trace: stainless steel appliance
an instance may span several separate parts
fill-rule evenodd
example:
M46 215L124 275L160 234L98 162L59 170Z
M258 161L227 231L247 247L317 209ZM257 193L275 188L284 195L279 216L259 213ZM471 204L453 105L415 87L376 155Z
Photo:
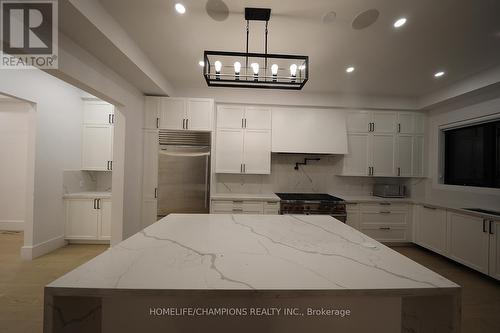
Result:
M406 189L405 185L393 184L374 184L373 191L373 195L376 196L386 198L402 198L406 197Z
M347 217L345 200L327 194L309 193L275 193L281 199L280 204L280 214L293 214L316 215L329 215L345 223Z
M210 169L211 141L211 135L207 132L203 132L160 130L159 137L159 141L158 196L158 216L162 217L172 213L209 213Z

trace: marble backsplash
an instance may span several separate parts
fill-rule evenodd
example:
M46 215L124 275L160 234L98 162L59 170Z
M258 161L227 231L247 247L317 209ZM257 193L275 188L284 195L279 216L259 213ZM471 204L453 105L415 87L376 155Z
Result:
M112 172L96 171L68 170L65 170L63 173L63 193L70 193L96 191L100 192L111 191Z
M410 192L413 185L409 179L389 178L349 177L336 176L341 173L343 156L339 155L317 156L294 154L272 154L271 175L251 175L219 174L215 176L216 183L215 188L216 193L261 194L259 193L293 192L332 193L350 195L371 195L374 182L405 184ZM303 162L305 157L320 158L320 161L309 161L307 165L299 165L299 170L294 169L296 162Z

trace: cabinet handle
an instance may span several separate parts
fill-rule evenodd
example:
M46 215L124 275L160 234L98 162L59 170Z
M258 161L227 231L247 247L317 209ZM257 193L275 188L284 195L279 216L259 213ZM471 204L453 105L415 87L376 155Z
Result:
M372 126L372 132L376 131L375 130L375 124L373 121Z
M243 212L243 209L239 208L235 208L231 210L234 212Z
M155 188L154 191L154 197L155 199L158 198L158 188Z
M113 169L113 161L109 161L110 166L109 170L112 171Z
M109 172L110 168L110 161L107 161L107 169Z
M244 118L242 118L241 121L241 128L244 128Z
M158 130L159 126L160 119L158 116L156 119L156 127Z
M483 233L486 233L487 232L486 228L486 224L487 220L485 219L483 219Z
M183 119L182 124L182 129L185 129L185 119Z
M243 172L246 173L246 164L243 164Z
M380 227L379 230L391 230L391 228L389 227Z
M244 128L247 128L247 120L245 117L244 122Z
M94 199L93 202L93 208L96 209L98 208L96 208L97 206L97 202L96 204L97 199Z
M108 123L111 124L111 114L108 114Z
M491 219L489 222L489 233L490 235L494 235L493 228L493 222Z
M97 201L97 209L100 209L101 208L100 204L100 200L102 199L96 199Z
M398 176L401 176L401 168L400 167L396 168L398 169Z
M391 212L389 211L381 211L378 213L383 214L391 214Z
M388 206L392 204L389 202L380 202L379 205Z
M421 206L426 209L436 210L438 208L429 206L426 205Z
M398 127L398 133L401 133L401 125L399 122Z
M186 129L189 129L189 119L186 119Z
M112 124L114 124L115 123L114 118L115 120L115 116L113 113L111 118L112 120Z

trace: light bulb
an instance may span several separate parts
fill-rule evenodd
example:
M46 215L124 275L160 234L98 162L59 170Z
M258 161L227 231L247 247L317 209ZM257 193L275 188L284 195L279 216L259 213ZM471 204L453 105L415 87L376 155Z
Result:
M258 74L259 72L259 64L257 63L252 63L251 66L253 70L254 75L255 74Z
M354 72L355 68L356 67L351 66L349 67L347 67L346 70L347 73L351 73Z
M271 70L273 75L277 75L278 73L279 66L277 64L273 64L271 67Z
M407 21L407 19L405 18L401 18L396 21L395 22L393 25L395 28L399 28L403 26Z
M234 69L235 73L239 74L241 69L241 63L239 62L235 62L234 65Z
M186 11L186 9L184 5L180 3L176 3L175 6L176 11L180 14L184 14Z
M216 61L215 64L215 68L216 72L219 72L219 74L222 68L222 63L220 61Z
M292 77L295 77L297 72L297 66L296 64L292 64L290 67L290 73Z
M305 70L306 66L304 63L303 65L299 66L299 70Z

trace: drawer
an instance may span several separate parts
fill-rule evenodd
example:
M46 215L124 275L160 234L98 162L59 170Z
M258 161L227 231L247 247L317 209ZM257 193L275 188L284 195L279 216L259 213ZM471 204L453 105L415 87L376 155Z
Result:
M233 201L212 201L212 213L232 213L233 207Z
M375 212L384 211L400 211L407 212L409 209L409 205L406 203L383 202L382 202L375 202L371 203L364 203L360 204L360 207L361 211L377 211Z
M346 207L347 212L357 212L359 209L359 204L357 203L348 203L347 202Z
M374 225L369 227L362 227L360 231L370 237L378 241L383 242L407 242L409 237L408 236L408 229L404 226L400 226L378 225Z
M234 200L236 201L224 200L212 200L212 213L216 214L220 213L224 214L263 214L264 208L264 203L260 201L242 201Z
M259 201L244 201L240 203L235 201L235 208L239 209L239 205L241 205L242 212L246 214L263 214L264 203Z
M363 210L360 214L360 223L361 227L368 226L373 224L400 225L407 225L408 213L406 212L401 212L385 210L381 210L378 212L363 212Z

